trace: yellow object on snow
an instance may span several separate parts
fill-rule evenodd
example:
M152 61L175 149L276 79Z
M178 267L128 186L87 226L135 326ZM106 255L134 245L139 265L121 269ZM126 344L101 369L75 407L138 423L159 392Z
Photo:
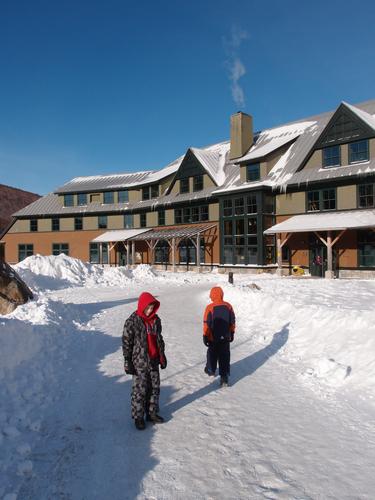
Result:
M304 269L297 265L294 265L292 269L292 274L296 276L299 276L304 275Z

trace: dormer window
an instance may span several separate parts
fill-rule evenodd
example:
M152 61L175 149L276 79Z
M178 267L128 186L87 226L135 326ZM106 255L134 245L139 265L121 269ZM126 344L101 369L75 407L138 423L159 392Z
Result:
M340 166L341 165L341 161L340 146L338 145L333 145L335 146L330 146L325 148L322 150L323 158L323 168Z
M65 195L64 196L64 207L69 207L74 206L74 195L72 194L67 194Z
M367 161L369 160L369 144L368 140L360 140L362 141L357 141L349 144L349 164Z
M87 204L87 194L85 193L79 193L77 196L77 200L78 206L86 206Z
M114 192L112 191L107 191L109 192L104 192L103 201L104 204L113 204L114 202Z
M193 177L193 190L194 192L203 190L203 175L198 175Z
M147 200L151 199L156 198L159 196L159 185L157 184L152 184L154 185L143 187L142 190L142 200Z
M257 181L260 180L260 164L258 163L254 163L256 164L251 164L247 165L247 182Z
M190 189L189 188L189 178L185 178L180 180L180 194L189 193Z
M125 203L129 202L129 191L127 190L122 190L118 192L118 202L121 203Z

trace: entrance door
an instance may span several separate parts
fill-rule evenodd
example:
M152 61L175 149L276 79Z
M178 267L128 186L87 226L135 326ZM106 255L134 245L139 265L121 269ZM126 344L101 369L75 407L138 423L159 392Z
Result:
M317 244L310 249L309 256L309 269L312 276L320 277L324 277L327 269L327 247L322 244Z
M126 249L122 246L120 246L117 253L118 261L118 265L121 266L126 266L127 264L127 254Z

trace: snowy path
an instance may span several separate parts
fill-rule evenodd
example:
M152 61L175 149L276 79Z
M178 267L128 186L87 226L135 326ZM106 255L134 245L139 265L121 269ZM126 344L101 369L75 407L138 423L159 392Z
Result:
M370 421L363 422L365 415L357 412L344 401L333 398L322 400L300 382L293 367L283 357L280 350L288 340L288 324L274 333L272 343L262 347L254 341L250 332L259 332L260 325L252 322L251 318L239 323L236 339L232 346L232 387L218 390L218 379L213 381L203 373L205 353L201 338L201 314L206 303L210 282L193 285L161 284L155 282L146 287L160 298L169 367L162 374L161 414L168 419L164 425L149 427L143 432L136 431L129 416L130 378L123 375L120 339L123 321L135 309L135 300L142 288L136 286L124 294L124 289L67 290L54 293L55 298L66 302L66 312L73 308L80 313L81 323L74 335L67 337L67 357L64 353L55 361L64 367L55 402L43 424L39 447L33 450L34 475L25 482L19 494L18 499L103 499L120 500L137 498L147 499L374 499L375 434Z

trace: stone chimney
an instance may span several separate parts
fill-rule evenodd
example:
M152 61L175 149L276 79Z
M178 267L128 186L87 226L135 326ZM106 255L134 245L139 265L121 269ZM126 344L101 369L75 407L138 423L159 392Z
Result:
M242 112L235 113L231 117L230 148L230 160L238 158L242 156L249 150L253 143L253 131L252 116Z

